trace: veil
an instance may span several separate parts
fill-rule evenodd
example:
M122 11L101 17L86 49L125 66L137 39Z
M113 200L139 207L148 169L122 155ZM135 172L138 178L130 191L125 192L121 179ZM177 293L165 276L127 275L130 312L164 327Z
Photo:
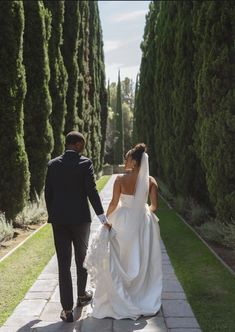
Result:
M141 163L139 173L137 179L136 186L136 190L134 196L137 204L136 207L141 207L141 208L146 204L148 196L149 188L149 169L148 154L144 152L143 153L141 159Z

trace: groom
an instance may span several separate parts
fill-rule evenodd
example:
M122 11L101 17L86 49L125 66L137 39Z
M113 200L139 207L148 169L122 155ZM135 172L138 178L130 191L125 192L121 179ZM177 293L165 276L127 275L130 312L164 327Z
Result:
M66 149L63 155L51 160L48 165L45 187L45 197L48 214L48 221L52 226L59 270L59 284L61 305L63 309L60 316L61 319L67 322L73 322L73 293L71 271L72 243L74 248L77 276L77 291L78 297L77 302L77 306L85 306L92 298L92 292L85 291L87 279L87 272L83 265L88 245L90 230L91 216L89 208L88 198L102 224L108 223L96 188L94 177L93 166L91 160L81 155L85 145L85 140L83 135L75 130L67 134L66 139Z

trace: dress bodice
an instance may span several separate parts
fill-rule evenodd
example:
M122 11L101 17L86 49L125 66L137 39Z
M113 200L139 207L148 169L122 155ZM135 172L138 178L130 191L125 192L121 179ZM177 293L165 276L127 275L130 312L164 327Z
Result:
M133 207L134 201L135 201L134 199L134 195L125 194L121 193L119 202L120 204L120 206L125 207L129 207L129 208Z

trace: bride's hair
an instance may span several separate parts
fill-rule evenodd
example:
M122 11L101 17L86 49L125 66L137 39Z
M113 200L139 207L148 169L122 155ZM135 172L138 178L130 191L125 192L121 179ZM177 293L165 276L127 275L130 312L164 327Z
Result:
M143 143L138 143L140 144L135 145L135 147L128 151L126 155L126 158L130 157L135 160L136 160L138 166L140 166L141 162L142 155L145 151L146 153L147 148L145 144Z

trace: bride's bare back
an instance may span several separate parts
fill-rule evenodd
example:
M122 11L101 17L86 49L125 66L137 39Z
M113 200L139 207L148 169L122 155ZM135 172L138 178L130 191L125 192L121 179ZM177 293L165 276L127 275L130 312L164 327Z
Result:
M123 175L117 177L114 183L113 192L113 196L108 208L107 212L107 216L113 212L116 208L118 204L119 200L121 194L130 195L134 195L135 191L137 178L138 176L138 172L130 172ZM150 208L151 211L156 211L157 207L157 192L158 186L156 180L152 177L150 175L149 180L149 195L151 203Z

